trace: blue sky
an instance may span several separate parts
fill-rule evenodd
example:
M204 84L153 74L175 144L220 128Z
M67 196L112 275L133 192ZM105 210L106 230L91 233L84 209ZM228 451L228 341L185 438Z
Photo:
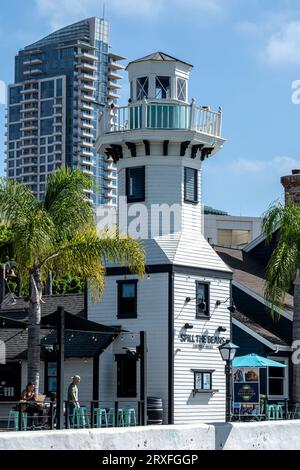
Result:
M228 140L223 150L203 165L203 202L226 211L234 215L260 216L272 201L282 198L283 190L280 184L280 177L295 168L300 168L300 106L292 103L292 83L300 78L300 0L177 0L106 0L106 17L111 23L111 42L114 51L124 55L129 61L160 49L195 65L190 79L190 98L194 97L199 105L222 106L224 113L223 135ZM13 80L14 56L18 49L46 35L55 29L89 16L101 16L103 1L97 0L2 0L0 18L0 80L9 83ZM0 170L2 175L4 166L4 105L0 105ZM124 85L123 96L129 91Z

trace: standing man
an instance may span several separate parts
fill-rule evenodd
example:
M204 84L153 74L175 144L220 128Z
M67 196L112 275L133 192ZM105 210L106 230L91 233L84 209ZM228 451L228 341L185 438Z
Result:
M78 399L78 384L79 386L81 380L80 376L76 375L72 378L72 381L68 388L68 397L69 415L71 419L70 419L72 426L74 423L74 412L75 408L80 408L80 405Z

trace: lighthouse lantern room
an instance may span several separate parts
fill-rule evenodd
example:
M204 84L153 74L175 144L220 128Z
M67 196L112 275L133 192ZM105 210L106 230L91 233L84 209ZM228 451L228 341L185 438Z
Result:
M213 111L207 106L197 106L195 100L189 100L188 94L191 65L161 52L157 52L129 63L127 68L130 85L130 98L127 106L111 106L107 108L100 123L101 133L96 143L97 149L117 165L119 199L126 202L119 207L119 216L126 208L126 218L122 217L121 231L127 231L131 236L134 229L142 240L146 253L146 278L142 281L120 266L108 266L106 286L101 303L95 303L89 298L89 319L105 324L121 326L124 333L101 355L100 386L100 398L103 403L112 399L125 404L134 398L139 401L140 368L126 357L126 351L138 345L137 332L147 331L147 386L148 396L162 398L165 423L191 423L224 421L226 397L224 364L217 348L231 337L230 307L232 273L203 237L201 223L201 168L203 163L219 151L225 142L221 135L222 110Z

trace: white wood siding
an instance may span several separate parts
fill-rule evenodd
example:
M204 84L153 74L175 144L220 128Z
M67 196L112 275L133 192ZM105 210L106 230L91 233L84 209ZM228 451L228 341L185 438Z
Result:
M217 345L213 345L213 349L200 349L192 343L184 343L180 341L180 334L201 334L213 336L218 335L218 327L222 326L227 329L226 333L221 333L220 336L230 338L230 315L227 309L229 302L216 308L215 305L217 300L225 301L230 296L230 281L175 274L174 286L175 290L174 309L174 329L175 333L174 348L175 360L174 369L174 410L175 424L225 421L225 381L224 364L221 358ZM211 320L196 320L196 303L194 299L190 304L185 304L186 297L194 298L196 294L196 280L210 282L210 304ZM220 391L212 396L208 394L199 394L193 397L192 391L194 387L194 375L190 369L207 369L216 370L213 374L213 388ZM195 326L193 330L183 330L185 323L191 323Z
M117 315L117 280L123 280L125 276L110 276L106 278L106 285L102 302L93 303L89 298L88 316L90 320L107 325L121 325L123 329L129 332L112 344L100 357L100 400L102 405L111 406L116 400L125 405L129 405L139 399L139 389L137 399L117 399L116 369L115 354L125 354L124 347L132 347L139 344L139 334L141 330L147 332L148 355L148 396L155 396L163 399L165 414L167 420L168 398L168 273L163 273L151 274L150 278L138 282L137 292L138 304L138 319L118 320ZM127 276L127 279L136 279L136 276Z

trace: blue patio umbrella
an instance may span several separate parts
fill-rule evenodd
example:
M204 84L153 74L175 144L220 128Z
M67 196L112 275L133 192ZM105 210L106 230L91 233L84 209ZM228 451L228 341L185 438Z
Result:
M287 365L268 359L263 357L256 354L250 354L245 356L237 357L233 360L232 366L235 368L252 367L260 368L273 367L285 368L286 366Z

